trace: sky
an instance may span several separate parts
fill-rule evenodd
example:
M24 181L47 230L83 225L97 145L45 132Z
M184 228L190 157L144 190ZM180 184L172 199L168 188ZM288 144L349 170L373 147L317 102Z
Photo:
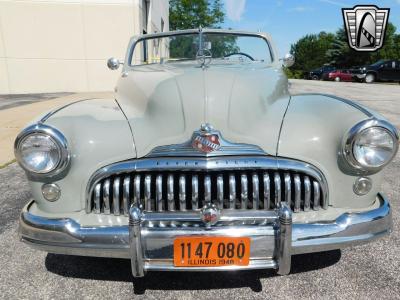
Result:
M224 0L224 7L226 14L224 23L221 27L241 30L258 31L267 32L272 35L273 40L278 50L279 55L282 56L290 51L290 45L306 34L319 33L320 31L335 32L339 27L343 26L343 20L341 8L351 8L356 5L365 4L374 4L381 8L390 8L389 21L393 23L397 28L397 32L400 33L400 0L361 1L341 0Z

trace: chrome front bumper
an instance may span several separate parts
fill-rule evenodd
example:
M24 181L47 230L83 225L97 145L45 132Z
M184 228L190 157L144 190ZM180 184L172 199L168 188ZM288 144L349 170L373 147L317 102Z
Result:
M72 219L51 219L33 215L29 211L33 201L25 206L20 217L20 230L21 240L38 249L53 253L90 256L129 258L132 263L132 271L134 276L143 276L145 271L156 270L181 270L200 271L215 270L260 269L272 268L277 269L279 274L287 274L290 270L291 255L305 253L324 251L365 243L389 233L392 227L391 212L389 202L379 193L380 206L373 210L357 213L346 213L339 216L336 220L312 223L292 224L291 211L285 204L278 211L252 211L250 215L243 212L235 212L223 211L220 219L221 223L243 220L262 221L256 225L251 225L214 226L210 228L189 226L169 227L151 227L152 222L168 222L172 220L183 223L198 222L200 217L198 213L189 213L181 212L164 214L156 213L144 213L136 208L131 208L129 226L99 227L83 227ZM250 265L243 267L228 266L224 267L192 267L178 268L173 266L173 241L175 237L184 235L231 236L247 236L251 238Z

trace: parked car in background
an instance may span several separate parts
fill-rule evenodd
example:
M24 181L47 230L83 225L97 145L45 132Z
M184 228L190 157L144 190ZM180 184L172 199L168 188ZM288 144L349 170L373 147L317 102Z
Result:
M333 70L335 71L325 73L322 75L322 79L325 80L338 81L336 82L343 81L351 81L353 80L353 76L349 70Z
M310 71L308 75L308 79L314 80L318 80L322 79L323 74L326 73L330 72L336 69L332 66L323 66L323 67Z
M400 61L392 60L382 60L370 65L363 68L363 75L365 83L372 83L376 81L395 81L400 82Z
M20 219L20 234L22 241L38 249L60 254L124 258L130 258L133 277L143 277L147 271L229 271L249 269L275 269L281 275L290 273L292 255L337 249L369 242L390 232L392 227L391 210L388 200L380 191L384 168L393 160L398 148L399 138L396 128L380 115L349 100L329 95L315 94L289 95L288 82L270 35L262 33L199 28L142 35L130 40L124 63L112 57L108 62L109 68L114 70L123 65L114 96L107 99L88 99L71 104L46 114L32 123L19 134L15 143L15 153L18 162L26 172L32 192L32 200L23 208ZM288 54L283 60L284 67L290 67L295 61Z
M355 66L348 70L351 72L353 81L360 82L364 82L365 78L365 75L364 70L365 66Z

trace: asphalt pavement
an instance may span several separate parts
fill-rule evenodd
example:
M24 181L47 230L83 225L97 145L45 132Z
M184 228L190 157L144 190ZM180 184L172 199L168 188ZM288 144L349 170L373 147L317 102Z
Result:
M391 235L368 245L326 252L293 256L291 275L277 276L273 270L257 271L188 273L152 272L148 274L144 282L132 279L129 260L81 257L50 254L34 250L19 242L17 233L19 212L31 196L26 178L22 170L15 163L0 170L0 299L130 299L134 298L159 299L321 299L400 299L400 179L400 154L386 170L382 190L392 201L394 230ZM400 84L394 90L392 86L379 85L379 91L373 92L365 84L349 83L332 83L301 81L292 81L291 91L295 93L305 90L309 92L330 92L332 88L338 95L366 102L396 123L400 121Z

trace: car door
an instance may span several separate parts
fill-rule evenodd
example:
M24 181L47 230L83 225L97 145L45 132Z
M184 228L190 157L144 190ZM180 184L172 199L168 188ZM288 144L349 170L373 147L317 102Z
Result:
M380 67L378 71L378 75L379 79L384 80L392 80L394 67L393 61L386 61L388 62L384 62Z
M348 70L343 70L342 73L343 81L352 81L352 75L350 71Z
M395 68L393 72L393 79L391 80L400 81L400 61L396 61L395 64Z

